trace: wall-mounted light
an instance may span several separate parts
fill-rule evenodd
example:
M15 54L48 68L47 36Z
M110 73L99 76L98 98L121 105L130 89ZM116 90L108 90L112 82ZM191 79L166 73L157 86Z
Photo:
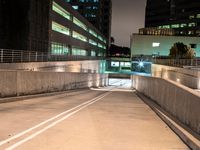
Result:
M144 62L140 61L138 65L140 66L138 67L144 67Z
M160 45L161 44L157 42L153 42L152 45L152 47L159 47Z

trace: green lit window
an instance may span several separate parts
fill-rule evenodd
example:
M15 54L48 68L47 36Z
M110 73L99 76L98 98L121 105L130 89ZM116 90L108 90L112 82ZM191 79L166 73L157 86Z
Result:
M75 17L73 17L73 23L82 28L85 30L87 30L87 26Z
M103 39L99 34L98 38L99 40L103 41Z
M95 46L97 46L97 42L91 39L89 39L89 43Z
M59 5L57 3L53 2L52 10L56 12L65 18L69 20L71 20L70 13L68 12Z
M196 16L193 15L189 16L189 19L194 19L195 17Z
M91 56L96 56L96 51L94 50L91 51Z
M103 48L103 45L99 43L98 42L98 46L99 48Z
M196 23L193 22L188 24L189 27L193 27L196 26Z
M72 55L79 56L87 56L87 51L84 49L73 47L72 48Z
M196 18L200 18L200 14L197 14Z
M89 33L93 35L95 37L97 37L97 33L90 29L89 28Z
M106 44L107 42L104 38L103 42Z
M180 24L180 27L187 27L187 24L183 23L185 24Z
M83 35L78 33L75 31L74 30L72 34L73 38L86 42L87 42L87 37L83 36Z
M173 28L179 28L179 24L174 24L170 26Z
M70 31L69 28L67 28L53 21L52 24L52 30L66 35L70 35Z
M52 43L51 44L51 54L54 55L67 55L69 52L69 48L64 44L62 44L54 42Z
M170 28L170 25L162 25L164 26L160 26L163 28Z

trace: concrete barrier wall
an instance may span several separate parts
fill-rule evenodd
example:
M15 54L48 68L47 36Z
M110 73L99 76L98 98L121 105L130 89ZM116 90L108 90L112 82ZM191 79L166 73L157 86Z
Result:
M191 88L196 89L200 89L200 71L191 69L180 68L178 67L173 67L161 65L153 64L152 67L152 76L155 77L160 77L166 79L168 79L174 81Z
M77 73L55 72L43 72L21 71L0 71L0 97L18 96L23 95L36 94L48 92L62 91L72 89L91 87L106 86L108 82L108 74Z
M0 63L0 69L3 70L24 70L29 71L27 70L36 71L41 71L60 72L84 72L97 73L101 73L105 71L105 61L101 60L87 60L83 61L68 61L50 62L39 62L21 63Z
M172 81L166 80L159 78L148 77L138 76L132 76L132 86L137 90L153 100L165 110L191 129L198 134L200 134L200 93L184 86L178 84Z

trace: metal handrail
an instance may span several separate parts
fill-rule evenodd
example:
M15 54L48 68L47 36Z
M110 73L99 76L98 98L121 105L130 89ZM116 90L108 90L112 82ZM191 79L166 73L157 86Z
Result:
M70 61L87 60L97 60L104 59L103 57L93 56L95 57L89 56L76 56L67 54L61 55L51 55L47 52L33 51L17 50L9 49L0 49L0 63L12 63L29 62L40 62L57 61Z
M154 64L158 64L172 66L178 67L191 66L200 66L200 58L196 58L192 59L154 59L153 62Z

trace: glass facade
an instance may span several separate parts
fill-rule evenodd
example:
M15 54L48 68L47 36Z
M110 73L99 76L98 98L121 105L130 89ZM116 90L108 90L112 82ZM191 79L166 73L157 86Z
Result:
M69 27L65 25L59 23L53 20L52 23L52 31L58 32L68 36L75 39L79 40L83 42L86 42L94 46L96 46L97 49L89 50L91 49L86 50L82 48L78 48L74 46L73 47L69 47L63 44L59 43L55 43L55 42L51 44L51 54L54 55L61 55L70 54L69 51L71 51L71 54L74 55L87 56L87 51L89 51L92 53L88 55L95 56L103 56L105 52L103 52L102 50L106 50L106 44L107 42L105 38L104 38L92 29L89 27L83 22L76 17L74 16L72 12L69 12L62 7L61 6L60 4L53 1L52 7L52 11L55 12L63 17L63 19L67 19L67 20L72 22L74 25L80 27L82 31L83 30L89 34L93 36L93 39L92 37L88 37L86 36L88 35L83 32L75 31L77 30L72 27ZM100 51L102 52L98 52L96 51ZM101 50L97 50L100 49L102 49Z
M87 56L87 51L84 49L79 48L75 47L72 47L72 55L77 56Z
M75 17L73 17L73 23L85 30L87 30L87 26L78 19Z
M71 16L69 12L64 9L59 5L57 3L53 2L52 9L54 11L62 16L67 19L71 20Z
M87 42L87 37L83 36L84 35L77 33L79 32L73 31L72 33L72 37L79 40L86 42Z
M69 54L69 50L68 46L67 46L64 44L53 42L51 44L51 54L54 55L68 55Z
M52 24L52 30L66 35L70 35L70 31L69 28L65 27L64 26L57 23L53 21Z

